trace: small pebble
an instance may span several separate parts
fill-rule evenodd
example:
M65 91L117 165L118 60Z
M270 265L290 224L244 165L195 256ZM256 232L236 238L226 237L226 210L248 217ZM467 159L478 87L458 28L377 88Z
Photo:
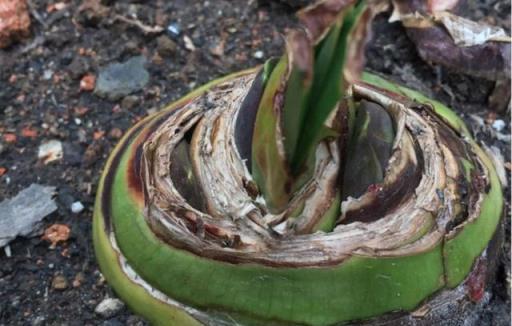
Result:
M81 78L79 86L80 91L93 91L95 87L96 80L96 76L92 74L86 74Z
M109 133L109 136L112 138L117 139L121 138L121 137L123 133L121 129L117 128L113 128Z
M75 276L75 277L73 281L72 282L72 286L75 288L80 287L83 282L85 281L85 277L84 273L80 272Z
M19 306L20 302L20 298L19 297L15 297L11 300L13 301L10 301L10 305L15 308Z
M38 159L42 160L45 164L47 164L51 162L56 160L60 160L63 156L63 147L61 142L57 140L51 140L41 144L38 149Z
M177 46L175 42L168 37L164 35L162 35L157 38L157 50L160 55L165 56L171 56L175 54L177 49Z
M506 125L504 121L500 119L498 119L493 122L492 126L495 130L499 132L503 130L504 129Z
M180 26L176 23L170 23L167 27L167 31L171 36L176 37L180 35L181 31L181 30Z
M66 278L62 275L58 275L53 278L52 283L51 285L53 289L58 290L63 290L67 289L68 285L68 282Z
M126 323L127 326L142 326L146 325L146 324L142 318L138 316L134 315L131 315L131 316L127 318Z
M4 251L7 258L8 256L8 258L12 256L12 254L11 249L9 245L7 245L4 247Z
M190 51L195 51L196 49L196 47L193 42L191 38L186 35L183 37L185 48Z
M146 110L146 111L148 115L155 114L157 111L158 113L158 108L154 107L152 107Z
M72 79L78 79L82 77L87 74L87 72L91 69L91 65L88 59L80 56L75 56L67 67L67 69Z
M76 213L75 214L82 212L84 210L84 206L83 205L80 201L77 201L72 203L71 208L72 213Z
M13 42L26 37L30 34L30 16L27 4L23 1L0 1L0 9L0 48L4 48L8 46Z
M110 318L116 315L124 306L123 302L121 300L112 298L106 298L98 304L95 309L95 313L105 318Z
M126 110L132 109L139 103L139 99L138 97L133 95L129 95L124 97L121 103L121 107L124 109L128 109Z
M115 318L104 321L101 325L104 326L123 326L126 324L124 324L117 319Z
M261 50L254 52L253 57L257 59L261 59L265 56L264 55L263 51L259 51Z
M46 318L43 316L38 316L33 320L31 325L34 326L40 326L45 324Z
M51 70L45 70L43 73L43 79L45 80L49 80L51 79L53 75L53 71Z
M124 53L131 54L136 54L140 52L139 49L139 47L137 43L133 41L129 41L124 44Z

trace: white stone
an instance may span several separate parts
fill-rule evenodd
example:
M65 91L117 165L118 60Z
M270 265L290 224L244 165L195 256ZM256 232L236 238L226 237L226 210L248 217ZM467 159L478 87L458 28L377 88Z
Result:
M265 56L264 55L263 51L259 51L261 50L254 52L253 57L257 59L261 59Z
M4 250L6 257L10 258L12 255L11 249L9 245L6 245L4 248Z
M492 127L499 132L503 130L505 128L506 124L503 120L499 119L498 119L493 122Z
M76 214L82 212L84 210L84 206L83 205L80 201L75 201L77 202L73 202L71 206L71 211Z
M45 80L49 80L51 79L53 75L53 71L48 69L43 72L43 79Z
M95 313L105 318L109 318L112 317L118 313L124 306L123 302L121 300L113 298L106 298L98 304L95 309Z
M44 143L39 146L38 153L38 158L42 160L45 164L47 164L53 161L61 159L63 156L63 147L61 142L57 140L51 140L49 141Z

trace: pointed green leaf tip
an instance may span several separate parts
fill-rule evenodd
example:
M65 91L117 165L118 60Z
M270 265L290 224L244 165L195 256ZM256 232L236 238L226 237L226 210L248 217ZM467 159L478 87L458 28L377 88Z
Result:
M288 66L289 75L284 98L285 100L283 108L283 140L285 152L287 160L293 162L300 134L308 109L309 95L313 80L313 53L312 46L305 32L301 31L293 31L290 36L287 44Z
M318 143L326 138L339 136L336 132L325 125L328 118L336 109L345 95L350 82L359 78L363 57L362 52L371 15L363 1L324 1L302 10L298 15L306 30L293 30L287 37L287 50L278 64L280 69L274 69L266 85L265 92L260 104L255 124L252 151L252 173L271 211L276 212L283 210L293 193L312 175L315 161L315 149Z
M292 162L293 171L298 172L310 155L314 155L314 149L322 138L323 128L326 120L346 94L346 90L351 80L347 80L347 66L360 64L354 62L350 62L348 54L349 48L355 45L350 43L355 33L361 31L357 28L357 24L367 24L364 20L360 20L366 7L363 1L356 6L351 6L341 12L325 38L315 48L316 55L314 65L315 77L308 107L305 121L301 127L301 135L298 146L299 150L295 152ZM336 45L332 45L337 36ZM363 52L358 59L362 60Z

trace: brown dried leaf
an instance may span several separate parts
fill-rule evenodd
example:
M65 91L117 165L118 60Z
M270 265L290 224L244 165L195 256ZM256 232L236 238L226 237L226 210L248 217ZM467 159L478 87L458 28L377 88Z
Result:
M511 38L500 28L479 23L457 16L447 11L437 11L441 9L452 9L456 7L458 2L452 2L442 4L432 0L428 3L400 0L392 0L394 9L389 21L401 21L407 30L407 34L415 44L422 59L428 62L442 65L469 75L495 81L506 80L510 79L510 68ZM507 95L503 102L508 102ZM495 106L503 106L499 104Z
M456 45L461 46L470 46L483 44L490 41L507 42L511 41L510 37L506 35L505 31L501 28L481 23L477 23L459 16L457 16L445 11L446 12L440 12L434 13L433 17L435 21L442 24L450 34Z

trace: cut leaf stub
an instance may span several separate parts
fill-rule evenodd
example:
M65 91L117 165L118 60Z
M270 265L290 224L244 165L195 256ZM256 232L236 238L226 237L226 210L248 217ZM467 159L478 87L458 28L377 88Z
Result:
M358 82L363 44L372 13L360 1L325 0L299 13L307 30L291 33L286 54L259 67L213 81L137 124L124 136L108 161L99 186L94 216L94 243L101 270L120 297L152 323L166 325L330 325L364 320L368 324L388 325L408 323L428 325L444 320L449 313L462 314L467 297L474 301L476 280L486 280L492 269L475 268L475 261L492 260L495 254L490 245L498 227L503 207L500 184L491 161L475 142L458 116L440 103L411 90L366 73ZM458 303L454 309L446 309L448 303Z
M370 185L358 198L347 197L340 205L339 167L343 158L335 141L322 142L317 148L314 175L293 197L283 213L269 214L260 196L254 196L254 187L249 187L252 177L238 151L234 137L239 111L257 73L250 71L217 83L147 119L127 134L110 159L99 190L95 214L95 246L102 271L122 298L138 312L158 324L174 318L207 324L265 324L269 323L327 325L338 322L371 318L387 312L414 310L430 296L446 295L446 289L457 287L471 271L474 262L484 251L498 224L502 208L501 189L492 164L472 139L451 118L446 108L414 101L404 95L407 91L391 84L380 85L401 94L392 93L372 84L359 83L352 87L354 103L372 103L391 117L393 140L386 166L379 161L387 155L377 155L376 163L384 169L382 182ZM188 181L194 180L204 202L202 207L192 203L195 198L184 198L183 179L173 177L173 164L185 165ZM190 166L178 157L185 157L183 141L190 135L189 152ZM330 218L333 222L329 232L318 231L316 226ZM377 139L389 145L388 135ZM127 279L121 286L119 276ZM146 303L141 308L138 299ZM142 164L131 164L138 159Z

